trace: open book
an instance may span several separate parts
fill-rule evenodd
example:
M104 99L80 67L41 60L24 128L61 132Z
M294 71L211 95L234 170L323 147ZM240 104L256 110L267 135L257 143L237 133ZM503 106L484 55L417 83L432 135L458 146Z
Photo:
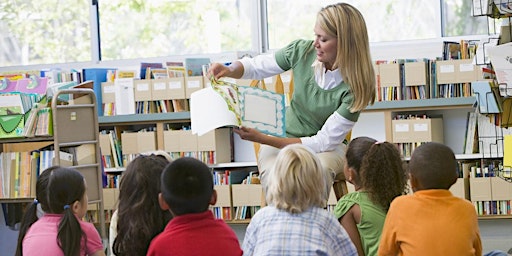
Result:
M284 95L254 87L246 86L239 86L230 82L212 80L211 85L206 88L202 89L191 94L190 107L191 129L194 134L202 135L217 128L225 126L245 127L254 128L266 134L282 137L286 136L285 127L285 102Z

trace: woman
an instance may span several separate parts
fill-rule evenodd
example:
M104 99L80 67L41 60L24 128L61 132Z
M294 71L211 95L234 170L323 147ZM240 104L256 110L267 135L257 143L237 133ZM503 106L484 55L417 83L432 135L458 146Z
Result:
M286 125L287 137L283 138L264 135L254 129L243 127L234 131L243 139L263 144L259 151L258 163L262 184L266 186L267 171L271 168L280 149L289 144L301 143L307 146L315 152L324 166L332 175L344 180L343 173L345 144L343 143L346 136L351 130L358 118L361 110L374 102L375 90L375 77L369 49L369 43L366 25L362 15L357 9L345 2L324 7L319 11L314 29L315 40L296 40L273 54L261 55L251 59L241 59L227 66L217 63L212 64L208 74L216 79L223 77L250 79L263 79L293 69L294 91L286 116Z

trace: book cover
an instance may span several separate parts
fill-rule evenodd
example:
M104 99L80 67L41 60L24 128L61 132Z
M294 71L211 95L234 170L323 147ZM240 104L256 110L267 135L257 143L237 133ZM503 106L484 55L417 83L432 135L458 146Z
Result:
M83 70L83 79L84 81L91 80L94 82L93 89L96 96L96 102L100 103L103 102L102 99L102 94L101 83L107 81L107 73L111 72L116 69L108 68L86 68L84 69ZM98 108L98 116L103 116L103 110L102 108Z
M161 68L163 67L162 63L157 63L143 62L141 63L140 72L140 78L143 79L150 79L150 77L148 77L149 72L147 72L148 68L151 70L153 68Z
M190 103L190 112L192 133L202 135L210 131L223 126L247 127L254 128L266 134L282 137L286 136L285 127L285 102L284 95L254 87L246 86L239 86L235 84L223 81L211 81L212 86L192 93Z
M185 67L187 74L187 76L202 76L203 70L203 65L207 65L211 63L209 58L185 58Z
M479 108L479 113L500 113L500 109L499 109L497 101L492 90L491 89L491 85L489 81L475 81L471 83L472 90L473 88L473 93L476 97Z

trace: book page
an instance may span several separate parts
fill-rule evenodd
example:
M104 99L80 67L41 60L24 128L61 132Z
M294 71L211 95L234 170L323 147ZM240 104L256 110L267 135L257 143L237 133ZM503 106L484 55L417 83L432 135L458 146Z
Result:
M239 86L240 97L241 101L242 125L248 127L254 128L264 133L276 136L282 137L286 136L285 127L285 102L284 95L254 87L244 86Z
M193 134L197 134L200 136L214 129L225 126L238 126L237 119L234 112L228 110L228 106L224 99L215 91L210 86L192 93L190 101L190 109L191 129Z

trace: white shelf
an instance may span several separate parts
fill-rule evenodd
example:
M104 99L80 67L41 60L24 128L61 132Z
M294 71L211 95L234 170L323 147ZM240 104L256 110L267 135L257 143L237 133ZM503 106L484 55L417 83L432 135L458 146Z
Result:
M257 163L255 162L232 162L228 163L221 163L209 165L210 168L215 169L231 168L240 167L257 167Z

